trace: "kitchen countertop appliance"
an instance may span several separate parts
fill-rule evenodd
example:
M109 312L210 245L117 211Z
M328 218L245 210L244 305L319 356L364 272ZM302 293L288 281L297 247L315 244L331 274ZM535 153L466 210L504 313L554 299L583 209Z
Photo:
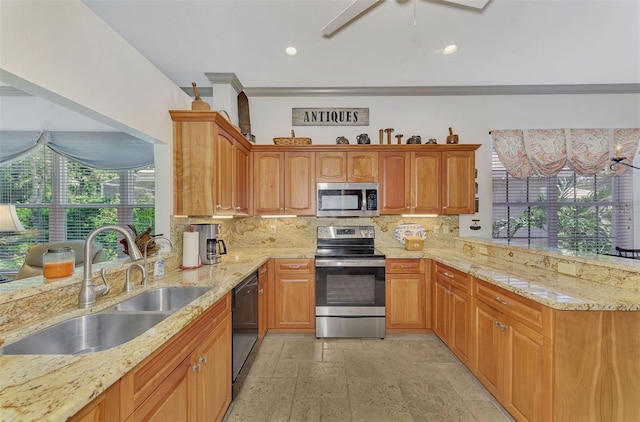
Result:
M222 235L222 228L221 224L194 224L193 226L199 234L199 251L201 264L209 265L217 263L221 261L221 255L227 254L226 243L221 239Z
M317 249L315 257L316 337L384 338L386 334L385 321L385 256L374 248L375 231L373 226L319 226L317 230Z

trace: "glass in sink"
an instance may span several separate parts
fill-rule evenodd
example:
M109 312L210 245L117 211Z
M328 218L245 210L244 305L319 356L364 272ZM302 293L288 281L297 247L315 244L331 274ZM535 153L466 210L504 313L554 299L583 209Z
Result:
M210 290L210 287L197 287L173 287L161 288L147 291L115 305L112 309L118 311L127 311L140 312L144 311L161 312L174 312L190 303Z
M169 316L169 313L98 313L78 317L62 322L43 330L30 335L16 342L0 348L0 354L9 355L79 354L91 353L106 350L125 343L140 335Z

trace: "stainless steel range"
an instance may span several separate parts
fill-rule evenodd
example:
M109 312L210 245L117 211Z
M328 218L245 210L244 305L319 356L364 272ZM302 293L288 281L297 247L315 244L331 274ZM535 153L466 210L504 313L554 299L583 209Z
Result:
M373 226L319 226L317 232L317 251L315 257L316 337L369 337L382 338L386 337L385 320L385 256L374 248L375 231Z

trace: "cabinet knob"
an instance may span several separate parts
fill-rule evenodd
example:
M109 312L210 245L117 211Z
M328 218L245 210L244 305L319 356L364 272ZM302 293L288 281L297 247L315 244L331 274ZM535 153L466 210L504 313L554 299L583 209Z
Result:
M207 357L205 356L203 356L199 358L198 362L201 364L206 364L207 362Z
M445 289L445 294L449 295L450 296L452 295L452 291Z
M265 274L267 271L266 267L264 270L263 268L260 272L260 274Z
M444 274L446 276L450 278L454 278L454 275L449 273L445 271Z
M507 331L508 327L500 322L499 321L495 321L495 325L502 331Z
M220 209L221 207L220 203L219 205L218 203L216 206L216 209Z
M264 289L259 289L258 292L259 294L263 294L264 293Z
M198 373L201 369L201 365L197 364L198 365L193 365L192 367L192 371L198 371Z

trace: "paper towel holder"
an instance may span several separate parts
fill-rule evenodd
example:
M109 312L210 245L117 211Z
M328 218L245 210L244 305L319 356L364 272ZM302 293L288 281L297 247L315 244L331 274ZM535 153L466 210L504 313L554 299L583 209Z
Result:
M183 264L179 268L183 270L194 269L202 267L202 264L200 259L199 246L199 240L195 240L195 251L191 251L196 254L197 260L197 264L192 266L184 266L184 261L185 251L187 253L186 240L191 233L193 233L196 239L199 239L199 233L195 231L195 227L191 224L189 232L183 232Z

